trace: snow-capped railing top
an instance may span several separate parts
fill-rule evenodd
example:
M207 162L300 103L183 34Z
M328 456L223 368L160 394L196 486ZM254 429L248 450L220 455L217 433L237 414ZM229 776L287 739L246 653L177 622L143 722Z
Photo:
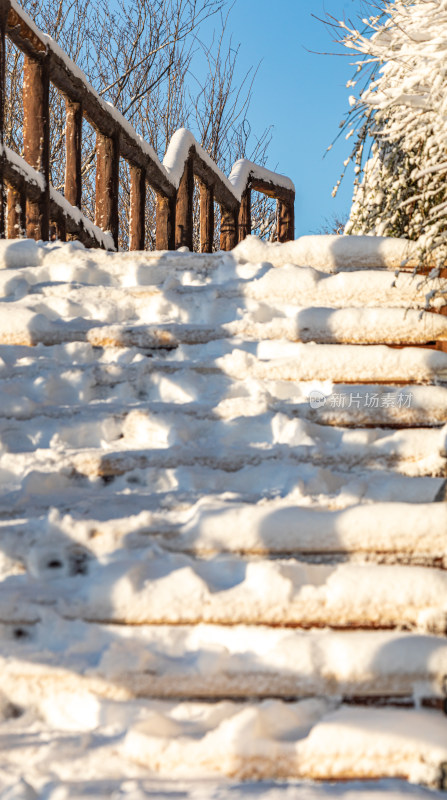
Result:
M182 129L174 133L162 164L153 149L133 128L117 109L102 99L89 83L83 73L52 38L40 31L16 0L0 0L0 30L2 57L0 68L0 132L3 145L5 94L5 35L24 52L24 159L9 157L10 150L3 149L3 179L8 185L8 236L13 237L23 228L32 238L49 239L49 219L56 224L60 238L68 231L86 243L99 245L111 249L118 246L119 157L124 158L130 165L131 180L130 249L144 249L144 221L147 183L155 190L157 197L156 249L192 248L194 177L198 180L200 188L200 247L203 252L211 251L214 234L214 200L221 206L221 249L231 249L251 231L251 188L278 200L278 241L286 241L294 238L294 186L291 180L245 160L237 161L228 179L188 130ZM49 181L49 81L64 95L66 106L66 168L64 197L53 190ZM93 126L97 134L96 155L96 191L95 226L80 214L82 185L81 176L81 141L83 116ZM4 211L2 207L0 223L1 233L5 228ZM40 173L43 183L35 178Z

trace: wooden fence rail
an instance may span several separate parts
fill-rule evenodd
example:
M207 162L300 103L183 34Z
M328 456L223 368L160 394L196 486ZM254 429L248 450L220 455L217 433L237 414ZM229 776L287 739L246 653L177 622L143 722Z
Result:
M269 171L246 160L237 161L228 179L217 167L189 131L182 129L174 134L163 162L118 111L104 101L89 84L84 75L51 38L40 31L15 0L0 0L0 140L1 144L0 175L0 236L16 237L22 235L37 239L49 240L51 223L62 241L70 234L89 246L99 246L112 250L118 247L119 225L118 205L119 191L119 160L123 157L129 163L131 180L130 197L129 243L131 250L145 249L145 231L146 185L156 191L156 249L176 249L183 246L193 249L193 202L194 180L198 180L200 191L200 252L211 252L215 231L214 202L219 203L221 212L220 249L229 250L251 232L251 191L258 191L277 200L277 237L280 243L294 238L294 187L290 179ZM6 87L5 56L6 36L24 53L23 112L23 159L4 145L5 95ZM66 99L66 161L64 194L58 193L50 183L50 118L49 93L50 81ZM82 184L81 159L83 117L91 124L96 132L96 180L95 225L81 212ZM7 219L5 219L5 193L7 189Z

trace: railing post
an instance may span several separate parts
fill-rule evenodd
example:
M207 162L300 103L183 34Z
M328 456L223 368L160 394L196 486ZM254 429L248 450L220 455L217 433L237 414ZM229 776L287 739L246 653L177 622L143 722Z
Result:
M157 194L156 215L156 250L175 250L175 230L176 208L176 197L165 197L161 194Z
M207 253L211 253L213 249L214 235L214 189L202 183L200 185L200 252Z
M33 168L41 173L44 179L44 189L38 202L27 200L27 221L26 230L28 238L40 239L48 241L49 237L49 201L50 197L49 174L49 67L48 56L39 61L26 55L24 61L23 106L24 115L23 130L24 158Z
M193 203L194 183L193 160L193 155L190 153L185 163L184 171L177 191L175 225L175 249L182 247L187 247L192 253L193 249Z
M24 189L21 191L12 186L8 186L7 199L7 238L10 239L20 238L26 235L26 195Z
M294 205L293 198L292 200L277 200L277 240L282 243L293 240L295 237Z
M71 205L81 208L82 190L82 123L83 115L81 103L73 102L67 98L65 102L66 108L66 153L65 176L65 187L64 191L65 197Z
M130 165L130 176L131 180L130 191L130 219L129 226L130 230L129 239L129 244L130 250L143 250L145 245L145 215L146 193L146 178L145 171L133 165Z
M238 225L239 207L233 210L228 210L221 206L221 220L220 243L220 249L226 251L233 249L238 244Z
M62 242L66 242L67 240L66 223L62 216L60 216L59 219L55 220L50 223L50 240L53 241L58 240Z
M240 242L244 240L247 236L251 235L251 189L247 188L242 195L239 213L238 228L238 241Z
M119 191L119 141L118 136L108 137L98 132L96 140L96 187L95 222L103 231L110 232L116 249L118 249L119 219L118 211Z

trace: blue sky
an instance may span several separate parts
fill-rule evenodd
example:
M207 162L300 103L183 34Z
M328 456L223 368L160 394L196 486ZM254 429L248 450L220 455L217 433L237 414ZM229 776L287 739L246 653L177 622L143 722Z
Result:
M361 9L361 0L236 0L230 18L230 27L235 41L241 41L239 66L242 73L262 59L255 85L249 117L255 131L261 131L270 124L274 126L268 166L290 176L296 184L296 235L319 232L328 218L348 212L352 195L352 179L347 176L337 198L333 199L330 194L342 170L342 163L352 148L352 139L348 142L343 140L323 159L325 150L338 133L338 126L348 106L349 91L345 85L353 70L348 57L318 55L307 51L330 52L336 50L329 30L311 15L323 17L326 12L337 18L356 15Z

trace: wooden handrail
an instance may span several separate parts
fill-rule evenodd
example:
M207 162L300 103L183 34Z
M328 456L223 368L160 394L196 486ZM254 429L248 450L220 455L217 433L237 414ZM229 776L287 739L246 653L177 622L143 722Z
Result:
M0 131L1 153L0 182L3 200L0 204L0 236L5 236L4 199L4 183L8 185L8 237L22 235L25 227L27 237L48 240L50 219L56 224L59 237L64 240L67 232L89 245L114 250L118 245L119 158L129 162L131 182L129 236L130 250L144 249L144 220L147 184L157 193L156 249L173 249L183 246L193 249L193 203L194 177L198 180L200 191L200 248L202 252L211 252L214 235L214 201L221 207L220 249L230 250L251 231L251 190L258 191L277 200L277 241L287 241L294 238L294 185L289 179L244 160L237 161L228 179L189 132L183 128L174 134L162 164L151 146L137 133L117 109L104 101L91 86L82 72L50 37L39 30L15 0L0 0ZM5 70L5 39L6 35L24 54L24 159L18 156L4 146ZM49 181L49 87L50 81L66 99L66 163L64 196L54 190ZM94 226L80 211L82 191L81 170L82 124L84 117L96 131L96 201Z

